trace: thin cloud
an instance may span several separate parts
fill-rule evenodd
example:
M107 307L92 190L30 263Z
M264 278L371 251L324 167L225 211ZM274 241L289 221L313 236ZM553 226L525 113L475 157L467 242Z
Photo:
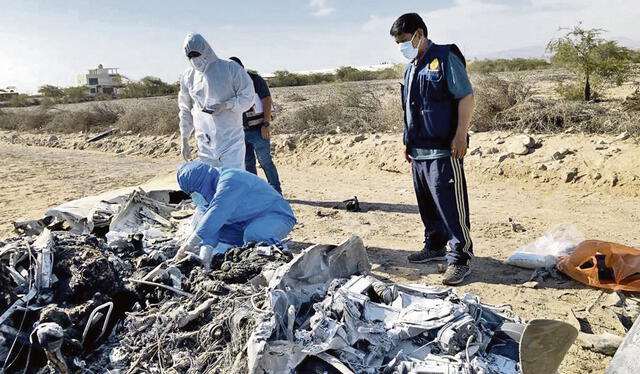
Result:
M560 35L557 28L575 26L580 20L587 28L602 28L608 31L604 38L614 38L621 35L633 40L640 40L640 33L635 20L640 19L640 2L629 0L609 0L606 12L602 12L602 0L529 0L521 4L498 2L491 0L453 0L451 6L429 11L418 11L423 17L429 29L429 36L434 42L458 44L467 57L490 56L510 51L527 51L532 54L536 52L541 58L544 51L544 47L549 40ZM392 23L400 14L371 15L360 27L377 38L388 37L388 31ZM466 22L451 24L451 19L462 19Z
M313 16L318 17L324 17L329 15L333 13L336 9L331 7L327 5L327 0L311 0L309 3L309 7L316 9L312 14Z

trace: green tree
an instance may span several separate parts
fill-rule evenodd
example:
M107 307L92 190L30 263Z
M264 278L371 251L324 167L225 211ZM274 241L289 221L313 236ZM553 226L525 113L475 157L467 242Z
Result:
M64 93L65 99L70 102L76 102L85 101L89 96L88 94L89 90L87 86L78 86L74 87L68 87L63 89Z
M19 94L11 97L9 101L9 106L16 107L24 107L26 106L33 105L33 101L30 99L29 95L23 94Z
M38 92L41 94L46 97L53 98L60 98L64 96L65 94L63 89L57 86L49 85L44 85L39 88Z
M620 46L614 41L607 41L600 37L604 30L598 29L584 29L580 24L569 30L563 37L549 41L546 50L553 54L551 58L552 64L562 67L576 74L584 86L584 101L590 101L593 95L592 88L592 79L613 80L617 85L621 85L632 71L630 50Z
M179 84L170 84L165 82L158 78L150 76L146 76L138 82L131 82L125 85L123 92L121 96L126 97L143 97L160 96L174 94L179 91Z

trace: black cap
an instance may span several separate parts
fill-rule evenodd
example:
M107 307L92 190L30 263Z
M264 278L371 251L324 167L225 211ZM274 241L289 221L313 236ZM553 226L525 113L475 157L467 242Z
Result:
M244 67L243 63L241 61L238 57L232 56L234 57L230 57L229 59L237 63L243 67Z

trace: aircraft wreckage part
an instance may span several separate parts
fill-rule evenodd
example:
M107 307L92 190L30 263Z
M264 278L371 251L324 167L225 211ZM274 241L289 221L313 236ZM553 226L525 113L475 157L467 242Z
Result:
M71 373L66 362L61 352L64 336L64 332L61 326L56 323L42 323L35 328L36 335L40 344L44 350L49 361L61 374L69 374Z
M195 296L192 294L170 286L154 282L147 281L134 279L128 278L130 279L124 279L127 281L141 284L151 286L159 287L172 291L181 296L185 296L191 298Z
M636 374L638 371L638 359L640 356L640 318L637 317L632 327L627 334L614 356L605 374Z
M55 220L67 222L70 226L72 232L78 234L88 234L92 232L95 224L92 220L96 207L100 207L102 202L122 204L134 191L141 189L150 197L158 202L167 203L171 202L171 194L175 193L180 190L175 177L175 173L171 173L164 176L152 180L144 184L137 186L127 187L103 193L98 195L86 197L64 203L45 212L45 217L53 217Z
M51 284L51 279L53 268L53 253L54 239L52 234L48 229L44 229L33 244L34 249L37 253L37 261L35 281L35 286L39 291L50 288Z
M527 326L507 307L484 304L476 296L430 286L393 284L370 275L371 267L363 241L355 236L337 246L313 245L295 257L283 247L249 244L213 258L211 271L203 269L200 262L189 258L172 264L166 260L174 256L185 231L189 229L189 219L178 220L176 212L194 211L194 206L177 198L175 176L171 174L171 183L162 182L150 188L130 188L64 204L52 222L60 222L66 213L69 227L83 235L43 229L36 245L28 246L32 239L24 235L0 243L1 281L11 287L8 300L14 301L0 317L0 355L24 358L18 354L3 353L9 336L15 337L20 351L30 335L39 334L51 369L60 372L195 372L256 373L303 373L308 369L347 374L473 373L480 374L545 374L556 369L576 335L559 322L533 322ZM31 322L26 332L17 329L14 312L22 307ZM41 370L43 363L33 360L31 370ZM19 372L25 368L11 366L9 373ZM105 241L109 234L117 237L117 241ZM546 348L556 352L550 360ZM549 362L536 361L536 354ZM33 281L24 278L34 273ZM38 294L37 302L29 303Z
M352 275L369 273L371 267L366 250L362 241L359 237L353 236L337 246L315 245L306 249L291 261L277 269L269 282L271 313L265 314L263 322L258 322L250 338L247 347L249 373L263 373L292 372L295 368L307 355L298 347L287 342L268 344L267 340L278 330L278 326L289 326L288 311L290 306L294 306L295 310L299 310L301 305L310 302L312 298L319 294L326 294L326 288L333 279L350 277ZM289 359L282 359L285 352ZM285 336L287 331L281 331Z
M554 373L577 335L572 325L557 321L535 320L526 326L505 307L483 304L474 294L459 295L455 291L426 286L386 284L367 274L368 266L356 265L367 258L358 256L365 249L358 240L351 240L334 249L352 261L344 268L338 268L346 264L329 261L331 246L313 246L278 271L270 283L269 312L262 315L254 329L247 348L250 373L303 373L310 370L340 373L373 373L386 366L384 373L393 374L458 374L470 372L489 374L541 374ZM527 369L521 368L521 357L527 358ZM307 261L321 265L308 267ZM326 276L335 272L335 277Z
M528 323L524 330L520 344L520 361L522 374L555 374L566 354L578 335L578 330L570 324L562 321L543 319L534 319Z
M106 130L86 140L86 143L91 143L102 139L110 135L116 131L118 131L115 129L108 129L110 130Z
M88 333L90 329L94 323L94 319L99 319L100 317L96 315L101 309L109 308L105 317L104 315L104 320L101 332L96 339L97 342L103 335L106 331L114 305L114 302L108 302L95 308L91 313L87 321L87 324L83 332L81 344L84 345Z

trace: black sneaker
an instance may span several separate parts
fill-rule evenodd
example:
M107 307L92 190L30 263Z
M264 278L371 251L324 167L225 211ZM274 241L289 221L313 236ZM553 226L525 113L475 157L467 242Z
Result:
M445 285L457 285L463 282L466 276L470 274L472 269L467 265L449 265L446 271L443 275L442 283Z
M435 250L431 249L423 249L419 252L411 254L407 257L409 262L414 263L424 263L432 261L440 261L446 259L446 249L444 248Z

